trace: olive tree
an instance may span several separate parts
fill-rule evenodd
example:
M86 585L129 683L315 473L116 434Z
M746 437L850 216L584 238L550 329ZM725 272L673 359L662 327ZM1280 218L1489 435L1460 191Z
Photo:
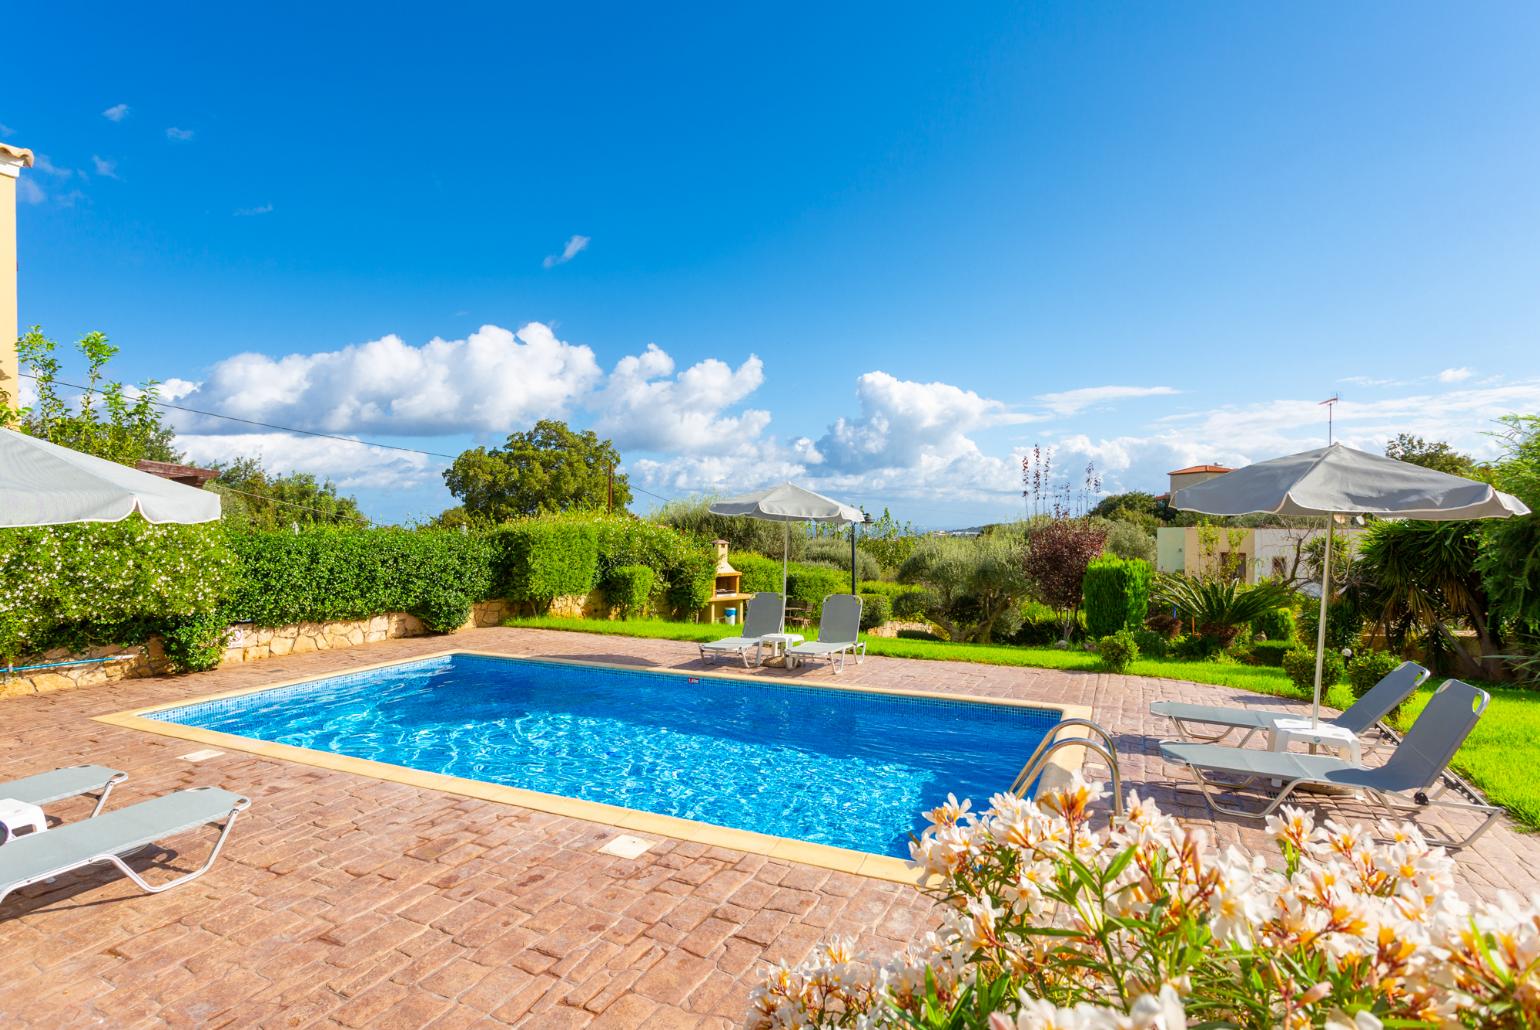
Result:
M997 626L1017 610L1028 590L1023 561L1023 539L1019 532L1004 530L978 537L929 537L921 540L899 570L900 581L926 586L933 599L925 614L946 630L953 640L988 643Z

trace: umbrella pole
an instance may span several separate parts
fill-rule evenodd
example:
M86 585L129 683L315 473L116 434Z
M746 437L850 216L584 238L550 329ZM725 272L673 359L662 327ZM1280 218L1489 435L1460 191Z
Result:
M1319 727L1319 716L1323 685L1324 650L1327 626L1331 564L1334 536L1335 514L1328 514L1322 575L1322 585L1318 623L1312 718L1312 728Z
M783 542L783 570L782 595L783 604L780 631L784 636L785 630L785 615L787 584L787 570L789 550L789 522L783 522L784 537Z

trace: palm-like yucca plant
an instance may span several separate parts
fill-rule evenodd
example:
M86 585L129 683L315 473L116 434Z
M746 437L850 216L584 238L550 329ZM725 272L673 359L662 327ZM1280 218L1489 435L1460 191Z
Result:
M1265 582L1249 588L1237 582L1194 578L1179 574L1167 574L1159 577L1155 587L1155 595L1162 603L1171 605L1184 620L1193 623L1201 635L1217 639L1224 646L1228 646L1244 626L1258 616L1288 603L1291 592L1281 583Z
M1482 676L1490 674L1456 642L1452 624L1463 621L1475 631L1483 655L1494 655L1500 650L1489 613L1489 603L1477 562L1480 540L1474 521L1432 522L1410 520L1376 523L1364 537L1359 561L1382 606L1378 618L1382 629L1409 622L1419 627L1424 638L1441 638L1460 676Z

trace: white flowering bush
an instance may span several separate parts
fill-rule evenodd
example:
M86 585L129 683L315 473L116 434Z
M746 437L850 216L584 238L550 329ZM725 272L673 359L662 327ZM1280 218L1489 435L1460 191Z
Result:
M927 814L930 824L910 849L939 908L940 928L901 956L860 955L843 939L826 943L802 965L777 967L754 991L748 1023L753 1028L987 1028L991 1030L1175 1030L1182 1027L1325 1028L1540 1026L1540 907L1534 897L1470 906L1452 889L1453 859L1425 842L1415 826L1316 824L1306 812L1288 807L1268 824L1280 847L1275 859L1215 847L1201 828L1183 825L1133 794L1124 813L1097 830L1090 809L1103 790L1077 779L1035 801L1003 793L981 814L955 799Z
M138 643L163 620L210 615L217 610L236 568L220 524L199 526L152 525L137 516L115 523L0 530L0 660L12 662L57 646Z

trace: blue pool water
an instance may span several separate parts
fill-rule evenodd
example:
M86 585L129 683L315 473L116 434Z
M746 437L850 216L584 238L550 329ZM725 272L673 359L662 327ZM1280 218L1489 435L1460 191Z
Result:
M1008 787L1028 756L1061 717L1055 710L890 695L463 654L429 659L152 713L151 719L878 854L908 857L908 836L924 825L918 814L954 793L980 803Z

